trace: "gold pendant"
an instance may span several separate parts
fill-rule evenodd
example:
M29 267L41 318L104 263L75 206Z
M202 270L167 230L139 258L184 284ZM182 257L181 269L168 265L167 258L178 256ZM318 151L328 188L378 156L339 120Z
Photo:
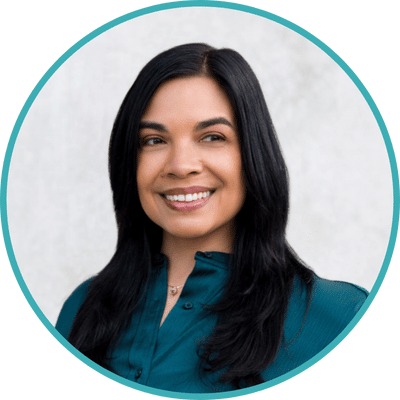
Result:
M169 293L173 296L177 293L177 288L175 287L171 287L173 288L169 289Z

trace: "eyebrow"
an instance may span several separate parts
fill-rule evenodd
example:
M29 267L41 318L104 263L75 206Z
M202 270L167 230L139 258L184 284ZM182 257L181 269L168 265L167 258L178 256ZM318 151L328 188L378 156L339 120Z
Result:
M139 124L139 130L147 128L155 130L161 132L167 132L167 128L162 124L154 122L146 121L141 121Z
M233 128L233 125L226 119L222 117L216 117L218 118L213 118L208 120L199 122L196 126L195 129L195 130L199 130L204 129L211 126L218 124L223 124Z
M204 129L211 126L219 124L223 124L228 126L232 128L234 128L232 124L226 119L222 117L217 117L215 118L210 119L203 121L202 121L196 124L195 129L197 131ZM139 125L139 131L140 129L144 129L146 128L155 130L161 132L168 132L167 128L162 124L156 122L148 121L141 121Z

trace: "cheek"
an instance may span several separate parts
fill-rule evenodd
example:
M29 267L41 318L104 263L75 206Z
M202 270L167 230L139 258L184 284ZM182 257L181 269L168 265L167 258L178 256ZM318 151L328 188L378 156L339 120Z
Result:
M152 194L151 187L152 189L151 182L151 176L146 168L141 168L138 164L137 175L137 181L138 195L141 206L144 212L151 221L155 222L154 218L157 213L156 207L154 201Z
M244 175L242 171L239 171L237 178L237 184L235 192L236 192L235 201L235 207L237 208L237 212L239 212L243 205L245 201L246 193L246 188L245 184Z
M246 193L246 188L244 174L242 167L241 157L237 157L233 164L231 168L232 178L232 183L234 187L235 194L234 195L235 201L235 205L239 211L242 207L245 199Z
M244 174L242 168L241 156L237 155L236 153L234 157L230 157L225 164L225 176L227 177L227 181L230 187L237 192L238 196L244 189Z
M138 161L136 175L137 187L140 200L142 196L144 184L146 180L145 174L145 170L143 167L142 163L139 161L140 159Z
M229 197L229 204L234 208L241 208L244 202L246 191L244 175L242 168L241 156L236 152L233 154L228 154L224 157L217 157L214 165L215 167L215 171L219 171L219 175L224 184L226 191L226 193Z
M139 198L141 202L143 208L143 202L149 194L149 191L154 180L155 171L154 170L154 163L151 163L149 159L146 155L142 155L138 157L137 171L137 175L136 175Z

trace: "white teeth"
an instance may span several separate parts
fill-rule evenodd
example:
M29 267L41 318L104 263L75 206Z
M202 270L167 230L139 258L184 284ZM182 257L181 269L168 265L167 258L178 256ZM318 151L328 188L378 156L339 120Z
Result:
M209 196L210 196L211 192L207 191L208 192L202 192L184 195L166 195L167 200L172 201L186 202L190 202L199 199L205 198Z

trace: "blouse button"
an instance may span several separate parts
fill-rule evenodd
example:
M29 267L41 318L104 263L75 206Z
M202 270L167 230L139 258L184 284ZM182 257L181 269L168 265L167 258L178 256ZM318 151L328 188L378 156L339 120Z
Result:
M186 302L183 306L184 309L188 310L193 308L193 304L190 302Z
M141 378L140 377L142 373L142 369L140 367L138 370L137 368L135 375L135 379Z
M207 258L212 258L212 252L204 252L204 256Z

